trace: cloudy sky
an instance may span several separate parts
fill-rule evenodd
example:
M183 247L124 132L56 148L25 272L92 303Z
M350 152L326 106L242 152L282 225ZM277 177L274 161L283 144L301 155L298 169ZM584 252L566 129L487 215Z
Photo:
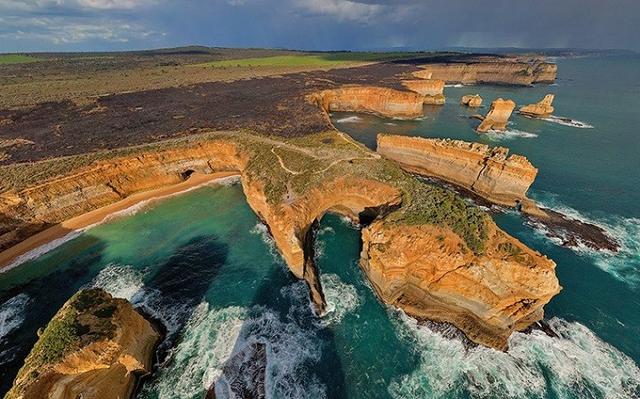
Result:
M39 51L112 50L167 47L191 44L232 47L273 47L317 50L410 48L415 49L434 49L457 46L472 47L538 47L620 48L640 50L640 0L0 0L0 52Z

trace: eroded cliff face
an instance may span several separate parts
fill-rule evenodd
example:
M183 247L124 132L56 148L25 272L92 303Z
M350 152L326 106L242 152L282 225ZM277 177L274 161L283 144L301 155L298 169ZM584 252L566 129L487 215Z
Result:
M377 138L377 151L385 157L397 162L402 167L412 172L427 176L436 177L460 186L477 194L494 203L510 206L515 206L517 202L526 201L526 192L534 181L538 171L525 157L518 155L508 155L509 149L502 147L490 147L484 144L447 139L432 139L404 136L379 134Z
M480 95L476 94L474 95L465 95L461 97L460 105L464 105L470 107L480 107L482 104L483 99Z
M552 105L555 96L552 94L547 94L542 100L537 103L524 106L519 109L519 113L535 117L543 117L551 115L554 111L554 107Z
M494 130L499 131L506 130L507 124L512 113L516 105L514 101L510 100L503 100L501 97L492 102L491 106L489 111L480 124L476 129L477 132L484 133L490 130Z
M434 79L439 79L449 83L476 84L488 83L493 84L520 85L528 86L537 83L552 83L556 78L557 68L555 64L540 62L528 63L530 62L508 61L501 60L496 62L440 63L422 65L423 70L414 72L414 76L418 78L425 78L429 76Z
M411 315L449 321L464 331L476 342L501 348L505 337L514 328L524 327L539 317L551 291L535 291L541 280L551 287L558 287L551 261L530 250L498 229L487 215L449 191L418 181L391 161L384 159L339 132L330 132L287 140L260 137L244 132L216 132L130 153L75 169L72 174L55 177L36 186L8 191L0 195L3 201L2 214L19 226L56 223L120 199L134 192L183 181L190 172L209 173L220 171L237 171L250 206L268 227L276 245L293 274L308 283L317 314L323 314L325 303L313 254L313 225L327 212L337 212L371 226L364 233L363 267L383 300L401 307ZM459 259L463 259L469 272L464 274L470 291L475 286L484 293L471 294L469 301L459 296L468 293L439 287L430 276L420 283L420 270L432 270L435 275L444 274ZM440 242L441 232L453 244L440 252L440 257L428 257L432 246ZM505 240L511 243L510 252L527 253L528 257L513 257L505 264L504 251L498 248ZM433 302L429 297L432 284L442 313L427 313ZM518 295L505 287L519 287L526 310L510 303ZM490 297L496 272L505 284ZM510 273L503 274L503 268L526 269L533 275ZM420 255L419 262L400 262ZM383 253L394 254L394 260L387 259ZM447 306L455 317L446 317ZM509 283L508 278L525 278ZM498 303L507 307L498 312ZM6 239L5 246L17 241ZM494 332L497 338L493 340L489 338Z
M11 399L22 398L26 399L37 398L75 399L80 397L94 399L128 398L132 395L138 377L151 371L153 353L160 337L148 321L135 311L126 300L113 298L107 293L99 289L82 290L69 300L54 317L43 332L26 360L6 398Z
M396 90L388 88L369 86L345 86L340 88L327 90L312 94L306 98L312 102L318 105L327 112L335 111L358 112L370 113L386 117L403 118L410 119L422 116L422 107L424 100L424 96L414 92L408 92Z
M449 230L438 226L397 226L379 220L363 230L363 244L361 264L378 295L386 302L399 307L414 317L451 323L461 330L474 342L500 349L506 349L508 336L515 330L521 330L543 317L543 306L561 290L554 272L554 262L525 247L515 239L505 234L491 222L488 227L488 249L480 255L466 249L464 242Z
M413 80L403 80L402 83L407 89L424 96L423 103L429 105L442 105L445 103L444 88L444 81L435 79L417 79Z

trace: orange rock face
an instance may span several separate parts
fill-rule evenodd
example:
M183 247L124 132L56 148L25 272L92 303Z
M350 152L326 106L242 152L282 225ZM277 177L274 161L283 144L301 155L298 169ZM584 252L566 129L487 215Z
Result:
M501 61L499 62L441 63L423 65L424 70L415 72L413 75L418 78L425 78L429 76L434 79L439 79L449 83L476 84L487 83L530 86L535 83L551 83L556 80L557 66L554 64L542 62L533 63L514 61Z
M492 202L503 205L515 206L517 201L526 201L526 192L534 181L538 171L525 157L518 155L508 156L508 149L501 147L492 148L484 144L445 139L430 139L414 137L380 134L377 139L377 151L387 158L397 162L404 168L412 172L445 180L474 192Z
M465 249L464 244L457 235L436 226L400 226L378 221L362 231L363 243L361 264L378 295L387 303L396 305L414 317L450 322L460 329L474 342L500 349L506 348L509 335L514 331L523 329L543 317L543 306L561 290L554 272L554 262L525 247L515 239L507 235L491 223L488 229L488 241L490 249L479 255Z
M406 92L387 88L368 86L346 86L336 89L326 90L310 95L308 99L317 104L327 112L335 111L358 112L370 113L386 117L404 118L409 119L420 117L423 113L422 106L424 102L424 96L414 92Z
M547 94L541 101L537 103L524 106L519 109L519 112L523 114L535 117L542 117L551 115L554 111L554 107L552 105L554 98L554 94Z
M415 80L403 80L402 83L407 89L424 96L423 104L432 105L443 105L445 102L445 97L443 93L444 87L444 81L435 79L419 79Z
M503 100L501 97L492 102L490 109L479 126L477 127L476 131L483 133L492 130L498 130L496 131L506 130L508 121L516 105L514 101L510 100Z
M78 312L71 309L74 299L81 295L91 295L95 303L89 304L92 313L82 310L76 318L86 331L75 346L71 347L64 357L52 362L47 359L43 364L41 352L46 351L46 343L36 344L16 378L13 388L8 392L6 397L12 399L48 398L75 399L80 397L97 399L128 398L132 396L138 376L151 372L154 349L161 337L146 320L124 299L116 299L102 290L91 289L82 291L67 302L54 318L58 322L71 313ZM103 333L105 318L112 327L112 333ZM48 341L50 324L41 336L40 341ZM37 379L30 376L34 373L38 373Z
M460 105L464 105L470 107L480 107L482 103L483 100L481 96L477 94L473 95L465 95L461 97Z

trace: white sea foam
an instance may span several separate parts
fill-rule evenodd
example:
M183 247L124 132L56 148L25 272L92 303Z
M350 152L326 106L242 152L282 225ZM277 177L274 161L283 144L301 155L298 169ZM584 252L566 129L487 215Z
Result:
M140 397L155 397L159 399L180 398L191 398L200 395L220 376L224 363L230 356L235 346L244 321L247 317L246 309L239 307L230 307L222 309L210 309L207 303L202 303L196 307L184 329L184 334L180 342L172 351L170 360L165 368L161 369L156 379L143 390Z
M0 305L0 344L5 338L5 337L21 325L24 320L25 312L26 307L30 300L30 298L27 294L21 293L11 298Z
M357 123L362 121L362 118L358 116L350 116L342 118L336 120L336 123Z
M282 263L282 258L277 248L275 241L269 232L268 227L263 223L258 222L250 232L251 233L259 236L263 242L267 245L269 252L274 261Z
M132 301L142 290L144 286L143 280L144 274L142 271L135 270L130 266L125 266L113 263L101 270L91 284L94 287L103 289L108 292L113 296L119 298L123 298Z
M489 130L485 135L490 139L494 141L508 140L518 138L533 138L538 137L538 135L530 132L522 131L515 129L508 129L504 131Z
M359 296L355 286L345 283L335 274L321 274L321 282L327 304L326 314L320 319L320 323L325 326L332 324L339 324L346 315L352 313L361 303L361 297Z
M548 116L550 117L539 118L545 121L571 127L578 128L589 129L594 127L587 123L575 120L569 118L553 116Z
M556 194L540 191L531 193L532 198L544 207L552 209L565 215L570 218L601 227L610 236L616 239L621 245L620 251L616 253L596 250L583 245L570 248L581 256L588 256L594 260L595 265L620 280L634 287L640 286L640 218L627 218L616 215L611 215L604 218L598 218L590 216L564 204ZM548 239L544 226L535 225L538 236ZM553 238L549 240L558 245L562 244L562 240Z
M463 394L465 390L473 398L498 397L503 398L548 397L550 389L560 398L578 397L631 398L640 388L640 370L630 358L600 339L586 327L578 323L570 323L557 317L548 322L560 337L552 338L538 330L530 334L514 333L510 339L508 353L480 346L466 349L462 341L454 338L447 338L431 329L418 325L416 321L401 313L395 320L399 334L411 343L420 359L419 367L415 371L393 381L388 389L392 396L398 398L436 398L449 397L453 394ZM549 379L548 384L544 377L545 373Z
M447 84L446 83L445 88L460 88L464 87L464 85L460 83L456 84Z

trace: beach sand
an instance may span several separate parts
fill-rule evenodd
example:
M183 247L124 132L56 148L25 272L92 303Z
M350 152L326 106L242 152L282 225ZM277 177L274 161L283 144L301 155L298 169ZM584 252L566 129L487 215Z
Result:
M218 172L210 174L202 174L194 173L185 181L177 184L156 189L133 194L117 202L67 220L32 236L16 245L0 253L0 272L18 265L14 262L20 257L42 246L55 240L60 239L73 232L101 222L110 215L127 209L143 201L155 200L181 193L202 185L212 183L220 179L232 176L238 176L238 172Z

